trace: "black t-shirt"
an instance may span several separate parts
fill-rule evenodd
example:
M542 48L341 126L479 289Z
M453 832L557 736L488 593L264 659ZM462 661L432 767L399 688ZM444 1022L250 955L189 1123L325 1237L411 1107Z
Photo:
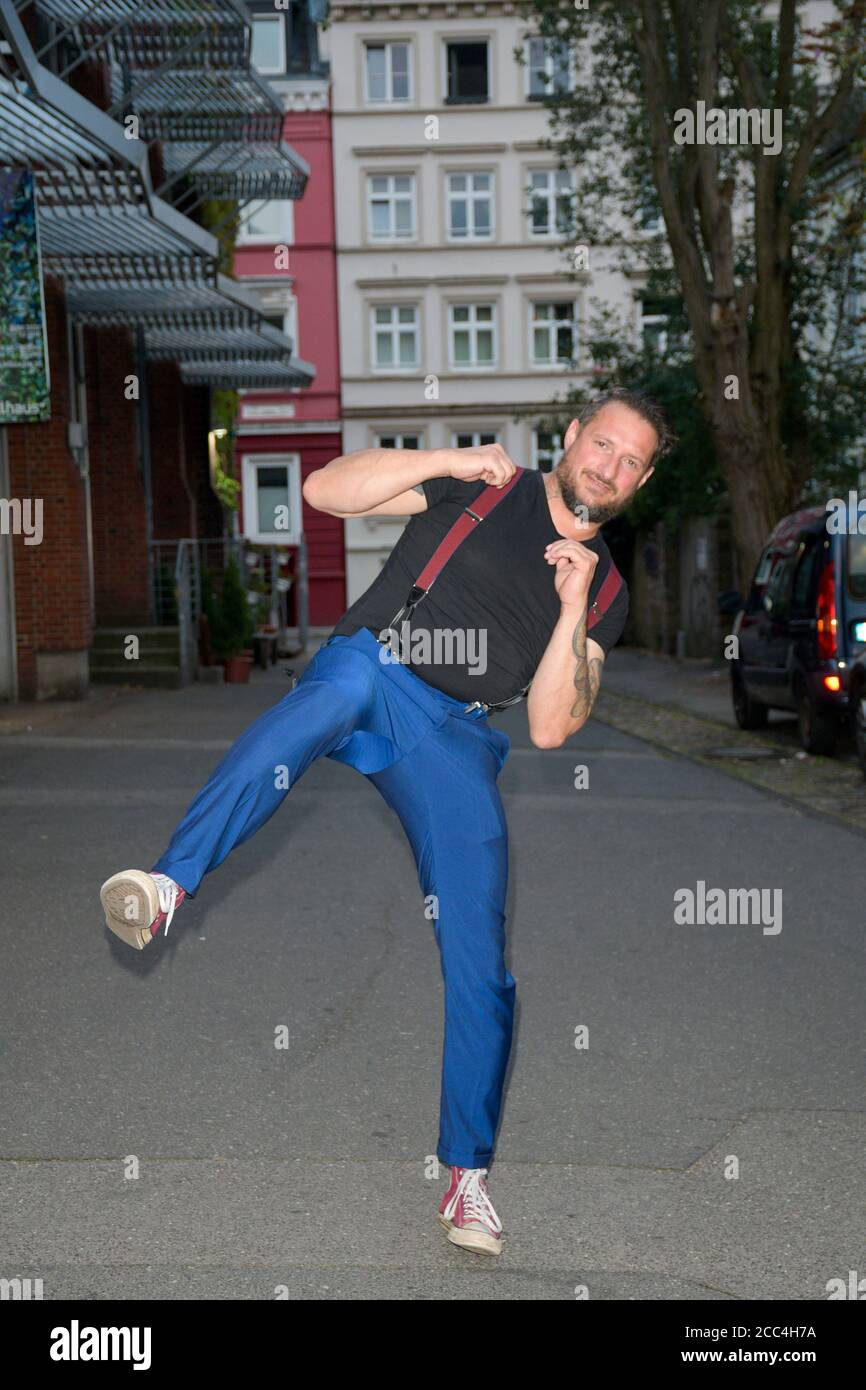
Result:
M543 558L546 544L562 538L552 523L542 472L527 468L513 489L459 546L412 614L408 640L398 649L408 668L430 685L460 700L498 703L521 691L533 678L561 613L554 582L555 569ZM422 483L429 508L411 517L379 575L333 629L334 634L350 635L365 626L377 636L388 627L429 559L460 514L485 489L482 481L467 483L445 475ZM620 638L628 615L628 593L625 583L607 612L588 635L608 653ZM590 604L597 596L611 563L611 554L600 533L583 543L600 556L589 595Z

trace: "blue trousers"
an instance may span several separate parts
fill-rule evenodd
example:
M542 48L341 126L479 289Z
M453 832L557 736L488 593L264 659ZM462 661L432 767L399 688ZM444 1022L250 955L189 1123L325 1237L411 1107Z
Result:
M504 961L508 856L507 827L496 780L511 747L507 736L491 726L482 710L472 710L418 678L365 628L350 636L332 636L312 659L294 689L256 721L236 741L188 809L154 870L169 875L193 897L203 877L264 825L315 758L325 756L348 765L365 775L400 819L412 849L423 894L433 896L434 926L444 982L445 1010L438 1158L451 1166L486 1167L492 1157L512 1036L516 984Z

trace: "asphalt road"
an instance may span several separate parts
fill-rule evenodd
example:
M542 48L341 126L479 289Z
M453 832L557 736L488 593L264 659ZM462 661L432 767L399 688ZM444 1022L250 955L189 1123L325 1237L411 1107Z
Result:
M451 1247L434 1219L446 1175L429 1176L437 1135L442 993L436 946L400 824L362 777L340 764L316 763L268 825L210 877L161 939L139 955L103 927L97 889L111 871L150 864L230 739L288 688L281 665L242 687L129 692L0 739L0 842L2 846L2 1037L0 1041L0 1277L41 1277L47 1298L271 1299L282 1286L292 1299L570 1299L585 1285L591 1299L825 1299L827 1282L864 1269L864 1017L866 864L859 836L595 722L559 751L532 748L521 708L498 717L514 748L500 780L511 828L510 965L519 985L516 1040L491 1192L507 1233L502 1259L486 1260ZM701 880L711 887L783 889L783 930L770 935L758 924L677 925L673 894ZM589 788L574 789L575 765L587 765ZM288 1028L289 1048L274 1047L279 1027ZM588 1048L574 1047L579 1027L588 1027Z

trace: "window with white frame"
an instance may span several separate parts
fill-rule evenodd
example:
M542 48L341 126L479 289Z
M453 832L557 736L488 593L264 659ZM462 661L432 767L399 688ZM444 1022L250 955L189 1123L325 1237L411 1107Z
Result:
M497 355L496 328L496 308L494 304L477 303L449 304L449 338L451 367L457 369L489 368L496 365Z
M372 363L375 370L417 370L420 359L418 306L409 304L376 305L371 309L372 347Z
M536 427L532 430L531 443L531 466L543 472L549 472L558 462L562 454L562 438L559 433L543 430Z
M299 544L301 534L301 499L300 456L295 454L255 454L244 456L242 460L244 537L254 542L287 545Z
M574 192L574 185L571 170L551 169L531 170L529 183L530 205L530 233L532 237L549 237L565 235L571 227Z
M376 434L374 447L392 449L419 450L422 446L422 435L415 433L399 433L395 434Z
M451 435L451 447L460 449L478 447L499 442L499 432L473 431L453 431Z
M411 101L410 43L406 42L381 42L365 44L365 101L369 103Z
M673 305L668 301L650 298L640 300L638 325L639 329L639 344L647 353L664 358L669 351L686 349L688 342L688 333L671 326L671 309Z
M484 240L492 238L494 229L493 173L489 171L451 172L447 177L447 233L450 240Z
M285 15L252 15L252 23L251 66L261 73L284 73L286 69L286 48Z
M292 294L287 299L283 308L264 309L263 315L267 322L276 328L291 340L294 354L300 356L300 350L298 344L297 319L297 298Z
M640 232L645 235L654 236L663 234L665 230L664 218L660 210L646 205L639 209L637 216L637 225Z
M577 328L577 306L573 301L551 302L534 301L530 305L530 327L531 361L533 366L571 365L576 354L578 341Z
M379 174L367 176L369 237L374 240L412 239L416 234L416 191L414 174Z
M294 205L292 200L267 200L254 202L244 213L239 224L237 240L237 244L249 244L254 243L274 245L279 244L290 245L294 244Z
M531 99L538 99L555 92L567 92L572 89L574 76L571 46L568 41L533 36L526 40L525 53L526 96Z

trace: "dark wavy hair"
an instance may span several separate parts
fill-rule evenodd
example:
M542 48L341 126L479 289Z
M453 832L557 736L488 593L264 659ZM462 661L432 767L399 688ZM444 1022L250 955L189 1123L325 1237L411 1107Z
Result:
M611 388L580 407L575 416L583 427L607 404L618 404L626 406L644 419L654 429L658 443L648 465L653 467L657 460L669 454L679 441L666 411L655 398L640 390L625 388Z

